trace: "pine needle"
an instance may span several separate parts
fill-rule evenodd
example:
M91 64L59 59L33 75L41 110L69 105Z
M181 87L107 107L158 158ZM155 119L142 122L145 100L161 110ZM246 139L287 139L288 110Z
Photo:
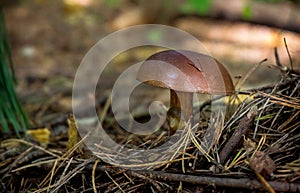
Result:
M0 7L0 91L1 89L0 96L0 133L9 133L12 128L20 139L23 132L26 138L26 129L29 125L27 116L25 112L22 108L18 98L16 94L15 87L16 81L12 61L11 55L5 23L4 12L2 7Z

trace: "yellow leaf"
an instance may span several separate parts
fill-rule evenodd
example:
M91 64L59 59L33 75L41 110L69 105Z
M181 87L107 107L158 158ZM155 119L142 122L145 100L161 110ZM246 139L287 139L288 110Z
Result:
M38 128L40 129L27 130L27 134L35 140L39 142L42 146L46 146L48 145L50 141L50 137L51 133L49 129L47 128Z
M73 114L71 114L68 120L68 138L67 149L69 150L71 148L77 143L78 139L78 130L77 132L78 127L76 122L75 117Z

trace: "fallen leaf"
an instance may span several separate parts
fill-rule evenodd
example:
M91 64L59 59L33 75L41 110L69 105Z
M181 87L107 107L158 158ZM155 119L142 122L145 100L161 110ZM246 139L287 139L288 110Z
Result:
M257 151L254 156L250 159L250 165L252 169L256 172L261 174L262 176L266 177L270 176L270 175L276 168L275 162L269 157L269 155L264 152L260 151Z

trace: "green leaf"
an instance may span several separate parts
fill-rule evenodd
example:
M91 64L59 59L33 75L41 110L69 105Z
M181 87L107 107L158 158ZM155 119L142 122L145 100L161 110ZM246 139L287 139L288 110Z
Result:
M211 7L212 1L210 0L188 0L188 3L193 9L195 11L201 15L203 15L207 14Z
M246 5L243 7L242 14L242 18L245 20L250 20L252 16L252 10L250 5Z

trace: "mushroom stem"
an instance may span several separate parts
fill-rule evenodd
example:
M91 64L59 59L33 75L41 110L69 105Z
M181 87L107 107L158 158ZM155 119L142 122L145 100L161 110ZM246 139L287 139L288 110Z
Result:
M182 129L184 127L184 123L191 117L193 108L193 93L189 92L185 92L179 91L170 90L170 108L168 111L167 115L167 119L169 126L169 136L173 135L178 129ZM193 122L193 120L190 121Z
M170 90L170 108L177 108L181 110L184 114L186 118L187 119L189 119L191 117L193 109L193 93L189 92L185 92L179 91ZM186 120L185 120L183 121L188 121ZM192 120L191 121L192 123Z

